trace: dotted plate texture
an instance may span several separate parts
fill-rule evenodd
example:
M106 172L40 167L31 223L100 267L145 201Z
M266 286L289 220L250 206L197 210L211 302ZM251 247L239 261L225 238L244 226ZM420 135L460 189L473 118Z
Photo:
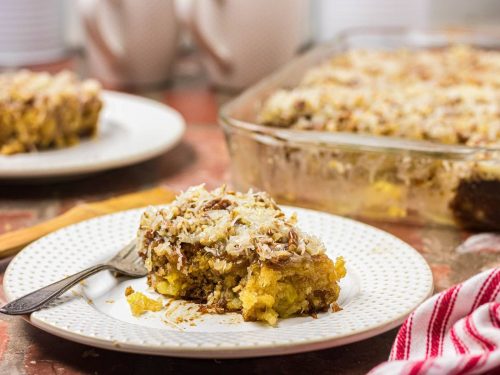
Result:
M316 211L284 206L286 214L297 212L301 229L320 238L326 243L328 255L333 258L341 255L346 259L348 276L341 284L342 292L339 300L343 310L319 314L318 318L291 318L283 320L276 328L259 323L243 323L252 325L242 331L211 327L210 332L173 330L165 324L154 328L138 319L135 324L103 312L87 299L81 285L71 290L47 307L30 315L29 320L33 325L63 338L98 347L128 352L199 358L236 358L296 353L347 344L380 334L401 324L407 316L412 311L432 293L432 275L429 267L421 255L411 247L388 233L355 221ZM43 286L109 258L135 236L142 208L96 218L61 229L31 244L13 259L5 273L4 288L9 301ZM124 303L123 314L131 315Z

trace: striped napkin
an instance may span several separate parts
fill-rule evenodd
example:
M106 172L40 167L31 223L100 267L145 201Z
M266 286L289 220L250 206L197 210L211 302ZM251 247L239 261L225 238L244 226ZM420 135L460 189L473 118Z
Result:
M392 348L389 360L372 369L369 375L394 374L428 375L433 374L477 374L481 373L500 374L500 267L482 273L427 300L412 313L401 327Z

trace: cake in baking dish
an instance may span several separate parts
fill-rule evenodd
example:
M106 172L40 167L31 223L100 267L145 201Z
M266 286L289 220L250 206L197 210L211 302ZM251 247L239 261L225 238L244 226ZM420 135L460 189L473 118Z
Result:
M376 219L400 220L404 218L419 224L459 225L469 229L500 230L500 200L496 192L500 190L500 54L498 50L456 44L437 48L399 49L350 49L339 52L306 70L296 86L274 90L259 103L257 118L260 124L279 129L285 128L297 131L294 136L301 137L309 131L318 144L315 148L282 142L274 146L264 145L257 149L266 163L242 156L237 172L254 186L261 186L260 176L266 176L265 167L273 168L271 177L279 182L274 186L266 180L270 193L281 201L321 208L340 214ZM232 148L245 155L253 150L242 142ZM273 151L266 154L266 147Z
M500 143L500 118L499 111L500 89L500 52L484 50L462 45L455 45L446 48L414 50L374 50L354 49L338 55L330 60L310 69L296 88L276 90L265 102L259 114L259 121L266 125L303 130L313 130L337 132L347 132L423 140L447 144L458 144L470 146L485 146Z

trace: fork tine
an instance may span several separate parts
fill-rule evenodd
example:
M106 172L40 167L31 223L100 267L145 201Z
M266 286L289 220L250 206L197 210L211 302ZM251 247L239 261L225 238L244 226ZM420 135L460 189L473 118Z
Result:
M117 253L107 264L111 266L120 274L137 277L146 275L147 271L141 258L136 250L136 241L134 240L128 244Z
M136 241L134 240L128 244L110 260L113 261L118 261L127 259L131 254L134 254L134 252L136 245Z

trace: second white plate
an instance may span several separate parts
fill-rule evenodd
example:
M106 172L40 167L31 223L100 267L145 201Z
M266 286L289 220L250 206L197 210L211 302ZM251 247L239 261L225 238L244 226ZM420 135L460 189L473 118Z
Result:
M129 352L186 357L211 358L230 358L285 354L327 348L357 341L379 334L399 325L432 291L432 274L427 264L420 254L404 242L380 230L355 221L316 211L285 207L286 214L297 211L300 228L318 236L325 242L328 255L333 258L342 255L346 259L348 274L342 281L339 303L343 310L336 313L329 312L318 314L317 318L299 317L281 320L276 328L253 322L244 322L239 314L210 315L197 313L197 306L192 303L173 301L166 310L156 313L148 313L139 318L133 317L124 297L124 289L129 285L156 298L156 294L148 290L145 278L133 280L117 279L105 272L88 279L84 284L75 288L50 306L34 313L29 318L32 324L46 331L71 340L104 348ZM16 256L10 264L5 275L4 286L7 297L11 300L77 271L110 257L134 237L142 210L133 210L90 220L62 229L33 243Z
M149 159L159 155L171 148L180 141L185 129L184 119L177 111L161 103L148 99L132 95L108 91L104 91L102 95L104 104L100 118L99 133L97 137L83 141L75 146L61 149L11 155L0 155L0 179L19 179L48 178L81 175L129 165Z

